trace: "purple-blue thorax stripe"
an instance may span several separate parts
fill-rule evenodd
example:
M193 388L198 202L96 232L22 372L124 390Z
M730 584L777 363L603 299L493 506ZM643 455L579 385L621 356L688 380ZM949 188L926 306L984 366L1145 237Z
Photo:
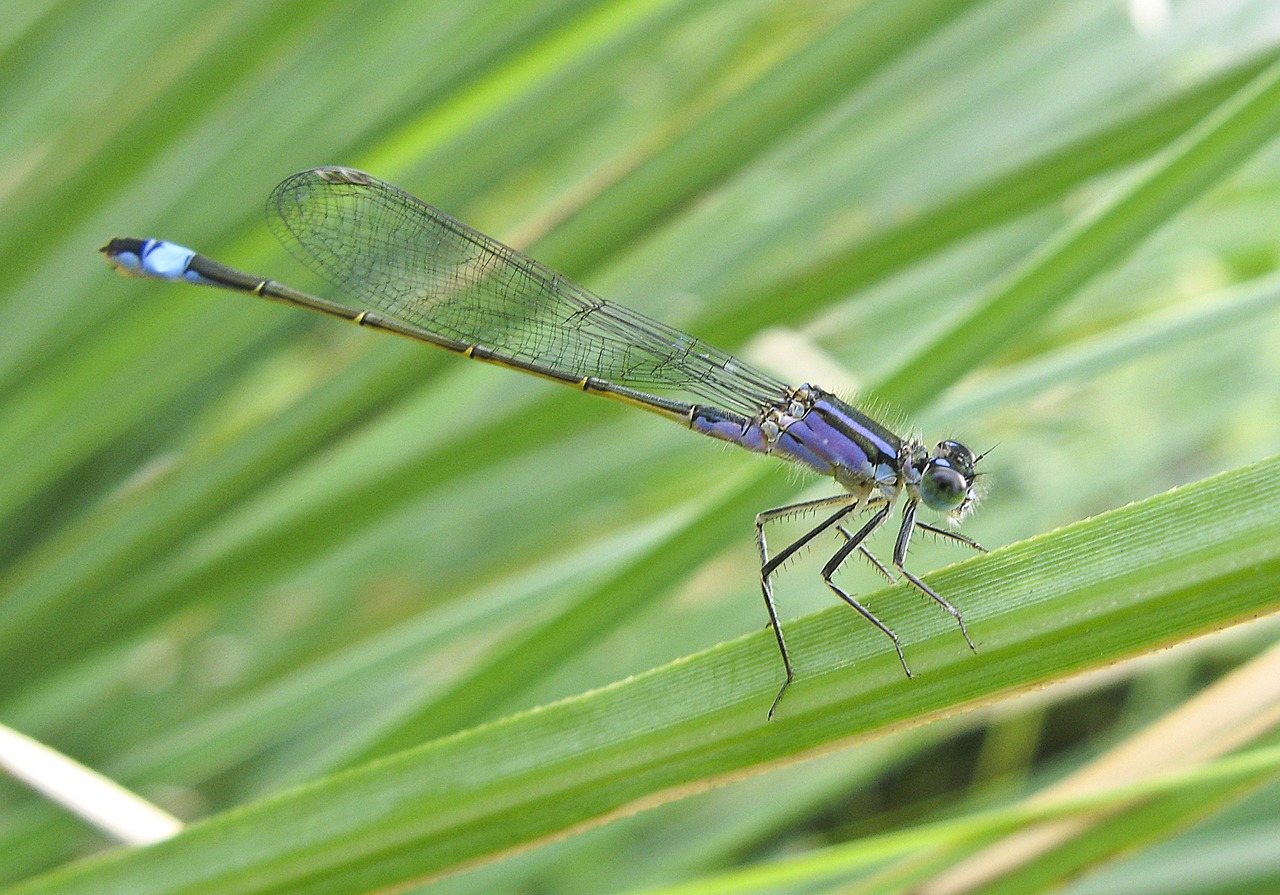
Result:
M822 420L845 437L862 443L872 463L895 462L901 448L901 440L887 429L853 407L829 394L823 393L816 402L808 417L816 412Z
M798 463L821 475L834 477L847 486L870 484L877 480L877 472L885 466L896 468L901 443L895 435L846 403L816 388L805 386L813 401L801 418L791 417L780 408L772 412L772 422L748 418L707 407L697 407L691 418L691 428L703 434L738 445L754 452L769 454ZM766 433L766 427L772 427L772 438Z

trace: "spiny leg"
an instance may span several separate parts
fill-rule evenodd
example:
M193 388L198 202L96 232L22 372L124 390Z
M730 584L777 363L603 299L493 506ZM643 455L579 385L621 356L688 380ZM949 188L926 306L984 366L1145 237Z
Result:
M885 522L892 508L892 504L886 504L855 534L851 536L830 559L824 567L821 574L824 581L836 594L892 640L905 673L909 678L913 676L902 649L898 635L848 593L835 584L832 578L834 574L853 551L861 548L864 541ZM874 564L880 568L880 563L871 556ZM864 549L863 554L870 556Z
M879 559L866 548L865 544L858 545L858 552L891 584L897 583L898 579ZM854 535L850 534L842 525L838 525L836 530L848 541L853 539Z
M913 530L918 525L932 531L953 537L956 533L934 528L923 523L917 523L915 517L918 502L910 501L904 507L902 524L897 537L893 557L893 564L908 581L932 599L955 618L966 641L971 649L976 651L976 647L971 639L962 615L958 609L904 567L907 552ZM953 538L982 550L976 543L962 536Z
M794 678L794 670L785 641L774 599L770 577L777 568L813 539L859 507L862 503L857 496L848 494L799 503L764 511L756 516L756 536L761 562L761 583L764 600L786 672L785 680L769 711L769 718L772 719L778 705ZM840 509L784 549L775 557L770 558L764 531L764 524L804 512L838 505Z
M962 544L983 553L990 552L978 542L960 533L917 520L915 523L915 527L935 535L949 539Z

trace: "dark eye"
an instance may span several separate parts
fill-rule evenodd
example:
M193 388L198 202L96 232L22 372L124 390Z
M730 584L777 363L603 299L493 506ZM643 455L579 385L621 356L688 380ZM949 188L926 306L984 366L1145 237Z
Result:
M954 469L932 462L927 468L920 484L920 494L923 501L929 508L940 511L950 511L960 507L968 496L969 483L963 475Z

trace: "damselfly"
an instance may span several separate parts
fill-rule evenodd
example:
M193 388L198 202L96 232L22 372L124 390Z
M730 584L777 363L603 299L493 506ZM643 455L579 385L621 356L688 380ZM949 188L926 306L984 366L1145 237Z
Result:
M918 440L903 438L840 399L814 385L791 386L694 337L597 296L562 275L381 180L347 167L321 167L289 177L272 192L267 209L269 227L298 259L336 287L355 307L302 293L274 281L240 272L175 244L153 239L115 238L101 251L124 274L218 287L305 308L437 346L467 357L533 374L652 412L708 436L789 461L837 481L845 493L761 512L755 522L763 596L785 669L785 680L770 709L771 718L795 675L775 603L771 578L779 566L825 531L836 529L845 539L820 573L827 586L892 640L906 675L912 676L898 636L832 578L851 553L860 553L892 582L895 575L864 546L899 503L904 506L891 563L906 579L954 617L971 649L973 645L960 611L903 566L916 528L982 549L973 539L916 519L920 504L959 520L976 502L975 465L981 458L956 440L941 441L931 452ZM764 526L789 516L832 510L821 522L777 554L769 555ZM841 523L869 512L869 518L852 534Z

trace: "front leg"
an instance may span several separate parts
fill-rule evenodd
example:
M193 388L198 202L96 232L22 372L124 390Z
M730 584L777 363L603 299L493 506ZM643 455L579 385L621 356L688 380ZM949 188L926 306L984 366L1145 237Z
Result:
M930 533L962 544L982 553L989 553L987 549L975 540L955 531L939 527L926 522L917 520L914 527Z
M893 564L907 580L948 612L955 618L966 641L972 650L977 649L969 635L963 616L959 610L921 580L906 569L904 565L912 533L917 524L916 519L917 502L910 501L904 506L903 521L897 539L893 556ZM962 536L955 539L976 547L976 543Z

